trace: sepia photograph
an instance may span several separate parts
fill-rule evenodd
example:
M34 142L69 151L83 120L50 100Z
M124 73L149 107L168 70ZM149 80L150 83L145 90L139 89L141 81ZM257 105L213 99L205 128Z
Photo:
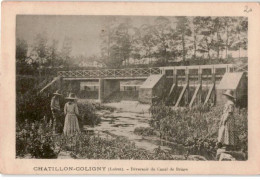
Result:
M248 18L244 16L145 16L123 15L29 15L17 14L16 19L15 40L16 88L15 159L73 159L106 160L150 160L207 161L248 161Z
M260 6L256 3L173 3L141 2L3 2L2 6L1 19L0 104L0 172L4 174L85 175L254 175L260 173L260 146L259 141L260 133L259 88L260 46L259 42L260 32Z

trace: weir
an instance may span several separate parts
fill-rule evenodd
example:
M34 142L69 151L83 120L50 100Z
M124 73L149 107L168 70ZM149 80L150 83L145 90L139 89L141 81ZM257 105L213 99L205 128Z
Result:
M62 83L61 88L65 84L69 85L68 90L81 95L85 91L85 95L81 98L93 98L103 103L113 95L125 95L130 94L136 100L138 99L140 103L151 103L156 100L164 99L168 104L176 107L181 106L187 106L191 107L196 104L200 103L205 104L209 103L213 105L220 102L216 98L220 99L220 95L218 86L220 83L224 75L228 73L233 75L232 77L237 77L237 82L235 89L238 87L244 89L238 85L240 82L244 85L247 78L246 70L244 64L242 68L234 64L216 64L212 65L180 66L153 67L151 68L135 68L113 69L84 70L66 71L59 71L58 76L61 80ZM243 94L238 96L245 98L245 91L237 94ZM236 75L237 71L243 72L245 75ZM226 81L232 81L231 76L224 79ZM222 87L221 91L228 88ZM128 81L132 81L132 83L128 83Z

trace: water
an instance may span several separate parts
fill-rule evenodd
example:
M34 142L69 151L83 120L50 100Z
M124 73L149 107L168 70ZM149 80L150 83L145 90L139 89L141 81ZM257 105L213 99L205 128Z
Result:
M165 142L161 141L158 137L154 136L150 137L145 137L138 135L134 133L134 129L140 127L149 127L149 121L151 117L149 111L150 105L145 104L141 104L137 101L123 101L116 103L108 103L103 105L114 107L117 109L113 112L105 110L98 111L98 114L103 118L100 124L94 127L90 127L84 126L89 131L93 131L101 136L112 136L117 137L115 136L125 137L136 144L137 147L145 149L152 152L156 148L159 146L163 149L172 150Z

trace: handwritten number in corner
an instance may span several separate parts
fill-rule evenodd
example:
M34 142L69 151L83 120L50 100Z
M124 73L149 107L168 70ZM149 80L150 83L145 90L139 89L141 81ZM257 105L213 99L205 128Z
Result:
M246 4L244 11L245 12L247 13L252 12L252 8L249 8Z

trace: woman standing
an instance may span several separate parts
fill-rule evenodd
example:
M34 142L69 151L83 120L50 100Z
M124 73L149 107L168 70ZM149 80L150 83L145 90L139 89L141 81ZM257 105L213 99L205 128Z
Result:
M80 132L78 120L77 116L79 116L79 112L78 107L76 101L77 98L76 97L74 93L70 93L69 96L70 97L65 98L69 100L65 105L64 107L65 119L64 127L63 131L66 136L69 136L74 134L78 132L78 133Z
M228 150L235 145L235 127L234 118L233 116L235 104L234 105L235 99L235 98L233 95L233 91L229 90L228 90L223 94L226 98L226 105L225 103L223 114L221 118L218 137L218 142L220 143Z

